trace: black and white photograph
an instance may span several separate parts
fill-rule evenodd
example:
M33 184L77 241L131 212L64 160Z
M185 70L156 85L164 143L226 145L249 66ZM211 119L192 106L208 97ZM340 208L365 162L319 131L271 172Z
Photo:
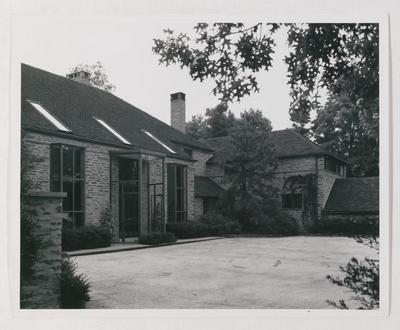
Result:
M20 53L20 153L21 157L20 226L20 309L291 309L376 310L380 308L380 206L379 202L380 32L380 22L347 22L343 23L243 21L145 20L136 21L129 17L84 18L80 17L29 17L30 29L13 45Z

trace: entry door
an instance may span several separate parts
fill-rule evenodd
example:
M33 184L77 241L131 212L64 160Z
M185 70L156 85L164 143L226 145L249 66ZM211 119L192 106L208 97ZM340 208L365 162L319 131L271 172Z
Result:
M124 239L128 237L137 237L139 232L139 211L138 166L138 161L134 159L120 158L119 163L119 212L120 238Z
M124 239L128 237L137 237L139 229L138 222L138 194L132 191L131 186L135 184L131 182L120 182L120 238Z

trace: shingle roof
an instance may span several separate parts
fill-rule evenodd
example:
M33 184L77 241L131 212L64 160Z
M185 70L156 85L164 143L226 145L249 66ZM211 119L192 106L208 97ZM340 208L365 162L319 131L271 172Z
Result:
M135 147L173 155L141 130L147 130L176 152L178 157L186 159L191 158L183 151L183 146L205 150L209 150L208 146L187 135L182 133L112 94L90 86L23 64L21 64L21 107L22 112L21 123L26 127L43 129L50 133L58 131L52 124L34 109L27 99L39 103L56 118L73 131L69 134L73 137L89 138L106 143L119 144L125 146L121 141L92 118L94 116L102 119L130 142L134 148Z
M271 131L271 141L279 158L295 157L313 155L329 155L338 159L345 161L338 156L326 150L310 140L304 137L293 129L284 129L284 130ZM204 141L209 147L215 151L215 155L210 160L210 162L223 162L229 160L231 156L233 147L228 136L222 137L205 139Z
M379 177L366 177L362 178L352 178L336 179L333 186L323 211L324 214L351 213L355 214L370 213L374 214L379 213Z
M208 177L204 176L195 176L195 196L204 197L219 197L224 190L224 189Z

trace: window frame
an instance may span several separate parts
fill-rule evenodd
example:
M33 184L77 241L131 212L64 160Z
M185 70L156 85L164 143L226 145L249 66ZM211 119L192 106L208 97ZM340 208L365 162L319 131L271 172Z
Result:
M187 172L188 168L187 165L180 164L176 163L168 163L167 166L167 219L168 223L182 223L187 222L188 216L188 188ZM169 199L170 197L170 190L169 169L173 167L174 171L174 209L172 212L170 209ZM178 168L180 168L183 170L183 174L182 178L183 182L182 186L178 187L177 185L178 181L178 175L177 177ZM183 199L180 204L183 206L183 210L177 210L178 200L178 196ZM180 214L180 216L177 215Z
M50 191L56 191L63 192L64 188L64 182L72 182L72 195L71 199L72 203L72 210L64 210L64 198L62 205L62 213L71 214L72 212L72 226L73 228L85 226L86 220L86 208L85 181L86 177L85 168L85 148L83 147L69 144L59 143L51 143L50 146L50 164L49 168L50 172ZM72 148L72 175L64 175L64 154L63 150L67 147L68 148ZM52 150L57 147L59 147L59 176L58 180L54 180ZM80 210L75 210L75 183L80 181L81 185L81 198L80 200L81 206ZM79 150L81 159L80 160L80 177L75 177L75 150ZM82 218L82 224L77 225L75 215L80 214ZM55 190L53 183L55 181L59 181L59 190Z
M346 177L346 166L344 163L337 159L331 156L327 155L325 155L324 158L324 170L334 173L341 176ZM335 170L334 170L331 168L329 168L328 163L331 161L333 161L335 165Z

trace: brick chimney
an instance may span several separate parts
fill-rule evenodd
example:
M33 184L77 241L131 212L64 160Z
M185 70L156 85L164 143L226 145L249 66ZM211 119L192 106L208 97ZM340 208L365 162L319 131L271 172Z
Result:
M86 71L80 70L82 71L79 71L67 74L66 77L72 80L88 85L90 85L90 73Z
M179 92L171 94L171 126L176 129L182 132L183 133L185 133L185 127L186 123L185 116L185 94L181 92Z

